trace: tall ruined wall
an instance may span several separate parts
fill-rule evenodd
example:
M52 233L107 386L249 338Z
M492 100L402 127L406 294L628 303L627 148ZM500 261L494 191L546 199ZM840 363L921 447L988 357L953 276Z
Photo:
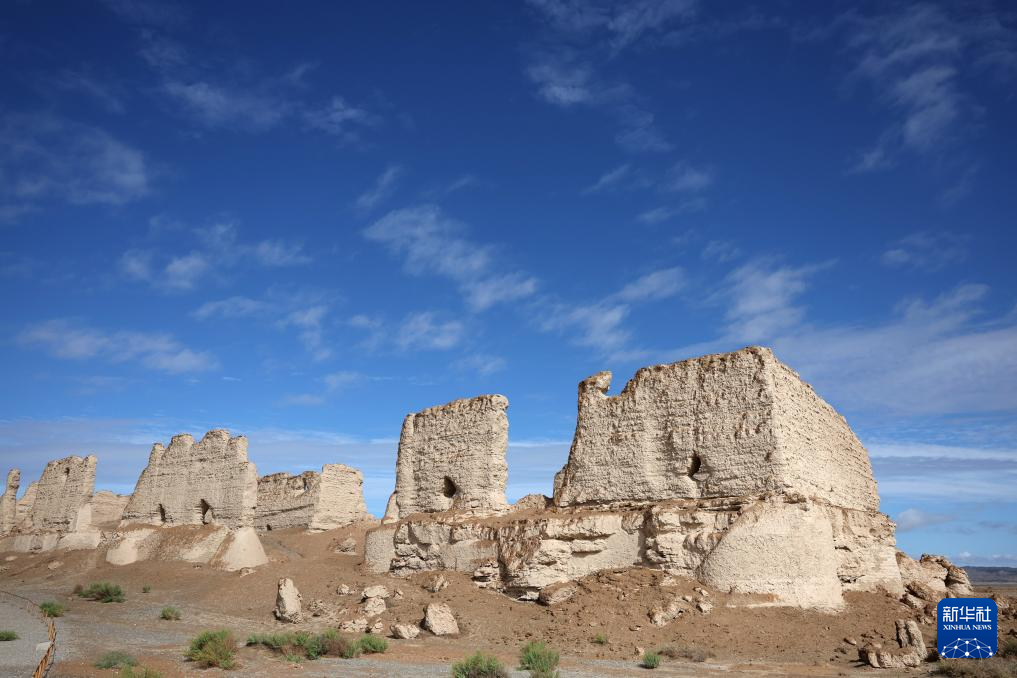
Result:
M369 517L363 495L363 475L357 470L341 464L325 464L320 472L308 471L296 476L283 473L272 474L258 479L258 502L254 526L259 529L305 528L316 531L334 529Z
M292 476L284 472L267 475L258 480L257 506L254 526L259 529L282 529L296 527L306 527L310 524L319 493L320 475L313 471L308 471L296 476Z
M212 522L231 528L249 527L253 525L258 489L257 470L247 457L247 439L242 436L230 438L228 431L219 429L210 431L198 442L189 434L175 435L167 448L158 442L153 446L147 466L140 476L134 492L124 511L124 523L137 522L161 525L198 525Z
M567 464L555 478L554 501L558 506L652 502L670 499L732 497L769 493L803 493L843 507L871 510L878 508L878 497L867 453L842 418L767 349L752 346L739 351L640 369L618 396L607 396L612 374L604 371L580 383L577 428Z
M505 489L508 472L505 456L508 439L507 399L500 395L484 395L469 399L463 399L406 416L401 432L396 473L396 488L386 513L386 519L395 519L419 512L438 512L452 509L479 512L499 511L506 508Z
M358 470L342 464L327 464L323 466L320 478L320 495L313 518L309 526L311 530L325 530L332 529L372 517L367 510L363 490L363 474Z
M17 509L17 500L16 496L20 485L20 471L17 469L11 469L7 476L4 492L0 497L0 537L9 533L14 529L16 523Z
M16 511L15 527L20 530L25 530L30 528L31 513L38 491L38 481L30 483L21 499L17 500Z
M93 494L97 460L93 454L86 457L72 456L48 462L36 487L36 494L28 518L31 530L63 533L86 529L91 525L90 504Z

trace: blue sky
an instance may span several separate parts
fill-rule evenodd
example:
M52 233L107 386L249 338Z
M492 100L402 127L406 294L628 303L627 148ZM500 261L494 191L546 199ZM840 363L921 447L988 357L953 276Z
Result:
M900 521L899 544L910 553L939 552L969 564L1017 565L1017 276L1014 271L1017 164L1017 15L1003 3L731 3L540 0L516 3L304 3L288 12L278 5L110 0L92 3L7 2L0 12L0 285L2 289L0 467L21 466L27 484L50 458L96 452L100 487L130 492L153 442L221 426L246 435L260 472L298 471L340 461L364 469L369 507L379 514L392 487L397 436L404 414L461 397L498 391L510 399L509 498L549 489L572 440L578 380L605 368L614 371L616 393L638 367L756 344L769 345L843 413L871 452L885 511Z

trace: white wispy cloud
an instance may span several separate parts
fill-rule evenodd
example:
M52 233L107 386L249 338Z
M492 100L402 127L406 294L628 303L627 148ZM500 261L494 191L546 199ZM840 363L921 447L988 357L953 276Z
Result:
M272 268L305 265L313 261L305 251L302 243L277 239L268 239L250 243L240 242L236 224L228 220L218 220L208 226L190 230L198 246L180 254L167 254L168 247L152 248L133 248L126 251L119 260L119 271L129 280L146 282L158 289L174 292L184 292L194 290L205 280L251 264ZM187 231L183 224L175 224L173 228L175 243L181 239L180 231ZM157 238L164 234L157 227L151 236Z
M948 232L919 231L907 235L893 242L881 255L881 262L890 267L919 269L929 271L937 271L951 264L962 261L966 257L965 238Z
M217 368L218 362L212 354L188 348L168 334L131 331L108 331L64 319L55 319L27 327L17 337L18 343L25 347L42 349L57 358L72 360L100 359L112 363L135 362L147 368L172 374L202 372Z
M462 340L465 329L464 323L454 320L442 320L435 311L409 313L404 319L398 329L395 339L396 345L403 350L423 349L428 350L445 350L453 348Z
M388 166L376 180L372 187L357 197L355 204L356 208L362 212L370 211L391 195L403 171L399 165L392 164Z
M851 11L839 18L848 51L856 60L851 79L870 82L879 100L896 116L893 124L883 131L874 146L860 151L851 170L855 172L876 171L892 167L901 151L941 154L964 134L980 113L971 89L964 86L967 74L978 75L990 71L1006 82L1017 73L1017 32L1003 23L990 5L959 10L932 3L908 3L870 16Z
M897 528L898 532L906 532L951 522L956 520L956 516L944 514L926 512L915 508L904 509L894 517L897 524Z
M8 179L0 184L0 207L11 218L54 201L78 205L122 205L142 198L151 191L152 171L143 153L101 129L73 122L47 114L30 115L7 115L0 119L0 174Z
M424 205L391 211L364 230L364 236L368 239L385 245L394 253L403 257L406 270L413 275L434 274L449 278L457 283L468 305L475 311L482 311L498 303L518 300L531 296L538 287L538 279L522 271L501 271L496 267L493 247L473 242L465 237L466 228L464 224L448 217L436 205Z
M574 34L589 35L606 39L614 51L618 51L636 42L642 37L664 31L677 20L686 20L694 16L698 8L698 0L637 0L633 1L575 0L529 0L529 4L539 11L552 26L561 31Z
M700 193L711 187L714 182L714 172L711 168L695 167L684 161L680 161L670 168L669 172L662 182L661 189L668 192L685 193Z
M629 164L623 164L601 175L597 181L582 190L582 194L590 194L603 192L615 189L621 185L629 176L632 169Z
M486 354L471 354L455 362L454 367L462 371L487 376L502 371L507 368L507 361L503 357Z

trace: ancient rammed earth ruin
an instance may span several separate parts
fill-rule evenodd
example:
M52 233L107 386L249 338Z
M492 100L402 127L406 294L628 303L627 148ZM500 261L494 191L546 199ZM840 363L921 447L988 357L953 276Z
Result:
M576 430L568 461L554 479L553 497L531 495L510 506L505 500L508 399L496 394L464 399L406 416L400 437L395 486L383 521L366 534L365 565L370 571L401 576L430 569L469 572L477 584L525 600L554 601L565 583L606 568L648 566L746 596L747 604L773 604L835 610L844 605L843 592L887 590L918 611L942 597L971 593L966 574L941 557L927 556L916 562L895 549L895 524L882 513L868 455L843 418L767 348L753 347L639 370L617 396L607 395L612 375L605 371L580 382ZM1 549L103 548L108 562L122 564L153 558L202 562L226 569L253 568L266 561L257 531L294 528L321 532L368 519L360 471L335 463L294 476L282 472L260 478L247 456L247 440L216 429L197 442L189 435L175 436L167 447L157 443L130 499L108 493L94 493L95 457L72 457L49 463L40 480L15 502L21 475L12 470L0 506ZM873 662L896 662L899 658L873 654Z

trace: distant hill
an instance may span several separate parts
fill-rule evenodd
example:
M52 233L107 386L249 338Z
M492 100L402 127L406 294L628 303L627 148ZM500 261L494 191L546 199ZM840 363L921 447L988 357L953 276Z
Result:
M993 584L1010 584L1017 585L1017 568L1011 567L992 567L964 566L964 569L967 573L972 583L976 585Z

